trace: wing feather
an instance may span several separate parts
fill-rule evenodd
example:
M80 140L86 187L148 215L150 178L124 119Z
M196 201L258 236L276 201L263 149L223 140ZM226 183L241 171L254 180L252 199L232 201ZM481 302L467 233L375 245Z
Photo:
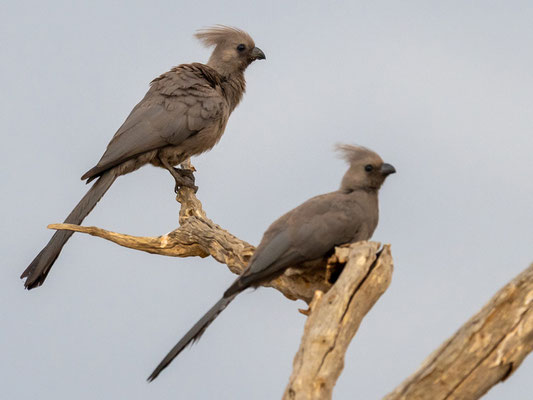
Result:
M81 179L91 179L131 158L146 152L172 145L179 145L189 137L217 123L227 113L228 107L227 103L217 86L218 82L210 75L201 70L209 67L199 64L187 64L175 68L155 79L152 83L150 89L141 102L135 107L109 143L105 152L96 166L83 175Z

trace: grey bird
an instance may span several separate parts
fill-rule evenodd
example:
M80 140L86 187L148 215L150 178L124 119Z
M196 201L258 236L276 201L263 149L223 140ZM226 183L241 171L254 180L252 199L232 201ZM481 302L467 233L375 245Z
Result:
M289 267L297 266L305 262L320 259L333 250L335 246L370 239L378 223L378 192L387 176L396 172L393 166L384 162L378 154L364 147L343 145L338 147L350 165L342 180L340 188L336 191L314 197L277 219L266 231L247 268L224 293L222 297L185 335L166 356L149 377L148 381L154 380L186 346L198 340L205 330L239 293L250 287L254 288L281 275Z
M65 223L80 224L110 187L118 176L129 173L148 163L168 170L175 179L177 189L183 185L196 189L192 172L175 167L190 157L208 151L220 140L230 115L241 100L245 90L244 70L254 61L266 58L262 50L255 46L253 39L245 32L236 28L218 25L198 32L195 36L207 46L215 46L207 64L195 63L179 65L153 80L146 95L134 108L113 137L97 165L85 173L81 179L89 182L98 179L66 219ZM68 231L58 231L22 274L21 279L26 278L25 287L31 289L42 285L62 248L73 233Z

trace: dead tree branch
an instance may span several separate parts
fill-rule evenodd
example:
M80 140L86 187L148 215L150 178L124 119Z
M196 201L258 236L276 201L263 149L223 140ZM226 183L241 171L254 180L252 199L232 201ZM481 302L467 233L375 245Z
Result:
M280 278L264 284L275 288L291 299L302 299L309 304L314 297L311 314L307 322L301 346L294 360L294 371L284 398L289 399L331 399L331 392L344 366L344 354L362 319L389 285L392 273L392 259L389 245L380 250L380 244L373 242L361 242L336 248L334 256L288 269ZM106 239L122 246L150 253L178 257L204 257L211 256L237 274L242 273L256 248L234 236L208 219L199 200L191 189L181 188L176 199L181 205L178 228L167 234L156 237L141 237L117 233L95 227L87 227L69 224L51 224L48 228L69 230L88 234ZM340 279L336 279L341 270ZM334 285L329 282L336 281Z
M226 265L233 273L238 274L243 272L255 249L251 244L241 240L217 225L206 216L201 203L191 189L181 188L176 199L181 205L179 216L180 227L164 235L156 237L142 237L112 232L98 227L88 227L69 224L51 224L47 228L59 230L69 230L88 234L108 240L125 247L150 253L178 257L204 257L211 256L216 260ZM278 290L291 300L301 299L310 303L316 290L326 292L331 285L326 279L325 259L306 264L304 268L289 268L284 275L264 285L272 287Z
M385 245L382 251L378 253L380 244L373 242L359 242L346 247L336 248L336 261L345 265L341 275L337 281L327 293L317 292L310 306L311 313L306 322L302 341L293 363L293 372L283 398L285 400L324 400L331 399L333 388L344 367L344 355L363 318L389 286L392 277L393 265L389 245ZM335 261L333 256L330 262Z
M384 400L437 400L443 399L468 400L478 399L493 386L509 377L519 366L524 359L533 349L533 264L502 289L475 315L450 338L428 357L419 369L390 394Z
M333 257L289 269L279 278L264 285L273 287L291 299L301 299L311 304L301 344L293 363L294 369L283 399L330 399L333 388L343 368L345 353L363 318L390 284L393 266L389 246L385 245L380 253L378 243L362 242L337 248ZM533 264L495 295L486 306L430 356L416 372L385 398L385 400L401 400L478 399L495 384L506 379L533 349ZM177 201L181 203L179 218L180 227L167 234L157 237L139 237L112 232L100 228L63 224L51 224L48 228L69 230L85 233L112 241L122 246L151 253L177 257L211 256L237 274L242 273L256 248L234 236L208 219L192 189L182 188L177 195ZM339 270L345 263L344 270L333 286L330 282L335 280Z

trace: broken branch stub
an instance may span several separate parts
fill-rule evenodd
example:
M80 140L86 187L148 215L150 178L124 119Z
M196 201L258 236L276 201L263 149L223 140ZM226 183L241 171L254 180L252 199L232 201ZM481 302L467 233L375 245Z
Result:
M331 399L334 386L344 367L344 355L362 320L389 286L392 277L393 263L389 245L385 245L379 253L379 243L371 242L358 242L345 247L338 247L334 256L330 258L330 262L346 263L339 278L327 293L317 292L310 306L310 314L306 322L300 346L293 363L293 371L282 400L324 400Z

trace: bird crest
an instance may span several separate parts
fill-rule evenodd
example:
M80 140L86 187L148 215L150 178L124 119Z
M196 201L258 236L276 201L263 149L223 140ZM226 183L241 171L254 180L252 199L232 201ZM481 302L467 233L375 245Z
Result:
M378 154L371 150L363 146L354 145L346 144L336 144L335 148L337 152L341 153L341 157L351 164L351 163L365 159L371 158L372 159L381 160L381 158Z
M223 25L216 25L211 27L199 30L194 36L201 41L206 47L216 46L226 42L243 42L252 46L255 46L254 42L250 35L244 31L237 28Z

